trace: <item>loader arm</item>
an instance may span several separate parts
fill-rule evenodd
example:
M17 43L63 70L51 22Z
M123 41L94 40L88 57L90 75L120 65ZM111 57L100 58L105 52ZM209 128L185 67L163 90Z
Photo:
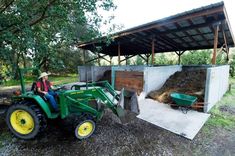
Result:
M85 103L87 101L84 97L91 95L92 98L97 100L101 102L104 106L111 109L113 113L117 115L119 118L123 118L126 114L126 111L124 110L125 106L124 94L124 90L123 88L120 94L117 93L107 81L100 81L102 82L88 83L84 85L74 85L70 88L74 88L76 90L72 90L66 93L68 98L73 98L73 101L78 103L81 102ZM138 108L138 104L136 101L135 104ZM72 97L71 95L77 95ZM134 112L138 114L140 112Z

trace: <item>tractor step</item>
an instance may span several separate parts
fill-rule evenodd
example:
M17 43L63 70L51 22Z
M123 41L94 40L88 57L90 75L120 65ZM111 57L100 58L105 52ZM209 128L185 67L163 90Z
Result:
M57 113L51 113L51 118L53 119L57 118L60 114L59 112Z

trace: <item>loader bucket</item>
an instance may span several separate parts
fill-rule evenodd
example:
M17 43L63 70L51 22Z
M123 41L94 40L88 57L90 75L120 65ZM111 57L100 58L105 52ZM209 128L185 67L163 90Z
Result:
M131 118L137 116L139 113L139 109L137 96L136 92L130 91L129 91L122 89L120 94L120 98L117 107L117 114L122 123L128 123L128 122L133 119Z

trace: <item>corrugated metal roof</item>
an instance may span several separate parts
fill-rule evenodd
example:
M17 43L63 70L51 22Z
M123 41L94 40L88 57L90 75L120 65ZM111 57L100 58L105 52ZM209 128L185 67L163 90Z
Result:
M121 50L121 55L128 55L150 53L151 51L151 45L153 38L155 41L155 53L185 50L210 49L213 48L214 32L213 28L215 24L220 24L220 27L218 39L218 47L221 47L224 43L224 39L222 33L222 27L225 32L227 43L229 47L234 47L234 39L227 15L225 7L223 2L216 3L206 6L188 11L171 16L145 24L129 29L116 33L112 35L113 41L108 46L106 43L106 37L104 37L88 42L78 44L78 48L86 49L92 51L97 51L96 48L97 46L102 47L101 53L106 54L112 56L118 56L118 44L120 44Z

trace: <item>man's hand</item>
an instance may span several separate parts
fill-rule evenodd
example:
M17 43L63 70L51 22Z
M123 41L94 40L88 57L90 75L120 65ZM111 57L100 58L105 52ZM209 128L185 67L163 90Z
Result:
M48 92L42 91L42 92L45 96Z

